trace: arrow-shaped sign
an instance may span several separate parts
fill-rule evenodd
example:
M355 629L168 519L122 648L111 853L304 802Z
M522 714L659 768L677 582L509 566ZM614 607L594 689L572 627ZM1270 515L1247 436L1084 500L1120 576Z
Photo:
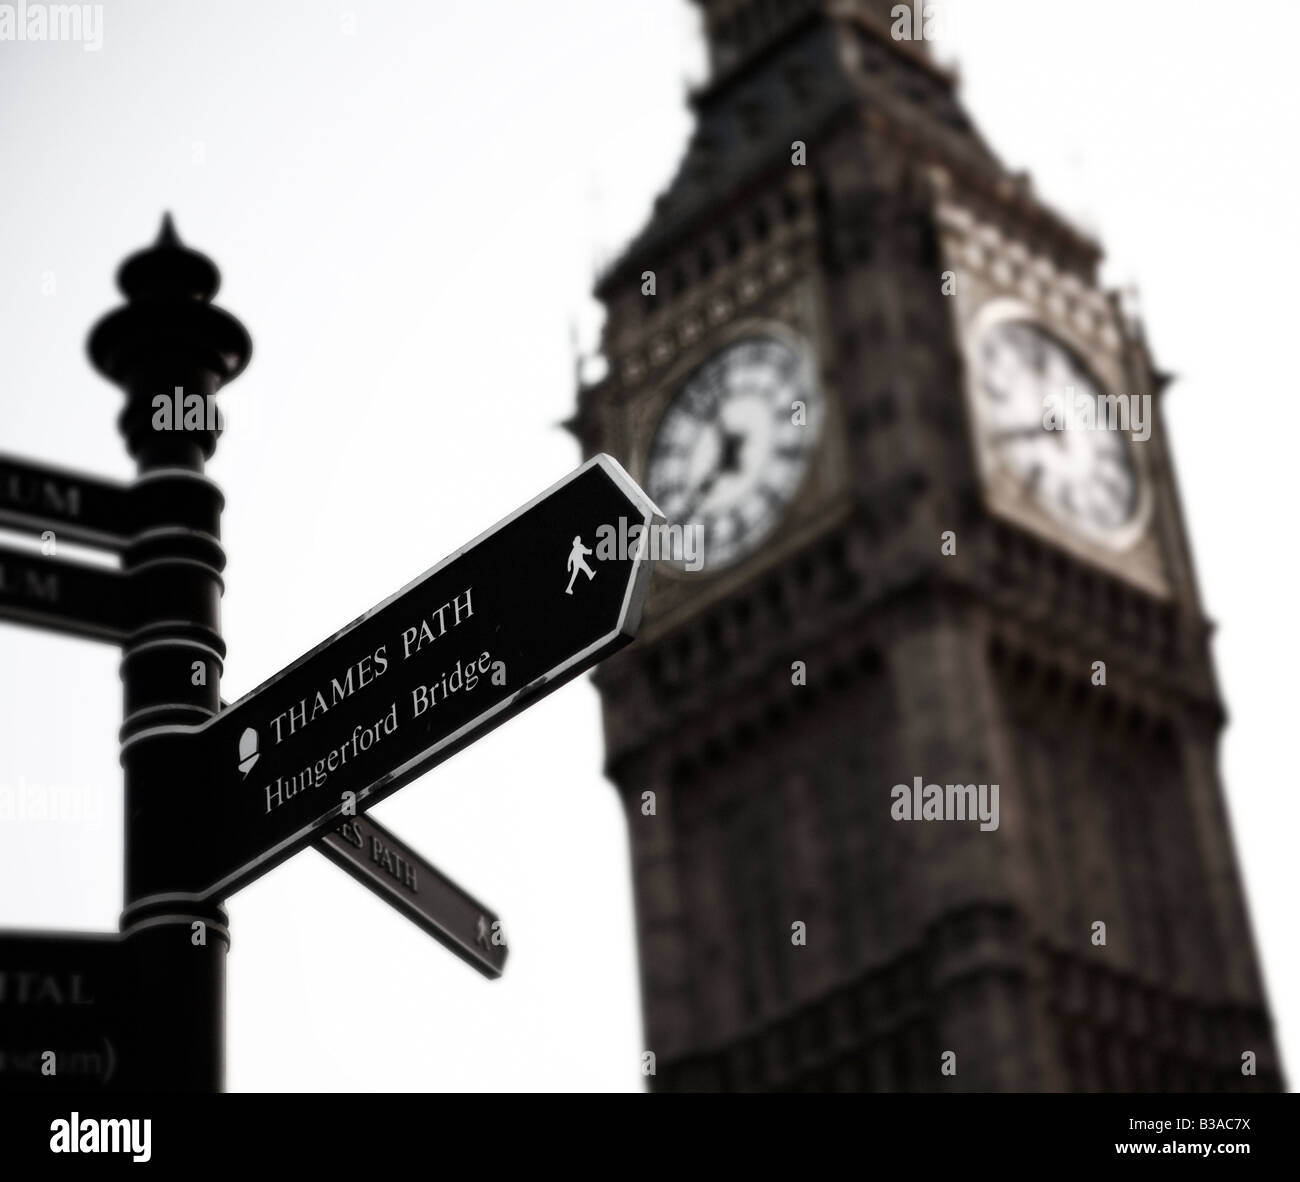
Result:
M500 977L508 954L498 917L370 817L360 816L348 818L316 844L316 848L488 978Z
M369 807L633 639L650 577L649 530L663 518L615 460L601 454L201 727L164 727L141 731L123 745L133 784L128 822L138 854L128 860L130 911L158 903L222 899L305 846L345 813Z
M36 626L88 638L122 644L130 627L131 605L128 578L112 569L47 557L7 547L0 547L0 619Z

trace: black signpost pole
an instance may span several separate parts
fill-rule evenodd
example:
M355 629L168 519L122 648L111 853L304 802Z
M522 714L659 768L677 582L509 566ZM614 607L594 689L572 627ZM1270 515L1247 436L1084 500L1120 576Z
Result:
M252 345L242 325L210 302L219 285L218 271L207 258L182 246L168 217L154 246L127 259L117 278L128 303L104 318L90 335L89 350L93 366L125 391L127 402L118 424L139 470L135 487L136 529L123 553L123 574L132 585L132 609L123 645L124 720L121 735L124 774L127 896L122 930L134 981L132 1057L125 1065L126 1087L218 1091L223 1085L225 959L230 937L221 900L132 908L133 870L160 855L134 823L142 800L158 795L181 796L195 792L191 769L174 765L165 776L140 777L135 766L151 740L145 732L160 725L201 723L219 711L223 655L219 613L224 555L219 539L222 493L203 473L220 433L213 395L246 366ZM168 837L202 845L206 835L197 827Z
M252 342L238 321L211 303L220 279L211 261L181 244L168 217L156 244L126 260L117 278L127 303L99 322L88 341L92 364L127 394L118 425L139 471L129 486L0 454L0 527L65 536L120 553L120 572L0 546L0 619L120 645L125 718L120 732L125 800L125 903L118 935L47 936L0 932L0 1088L30 1086L36 1078L134 1091L220 1091L224 1082L225 897L311 844L488 978L501 975L507 952L496 915L363 812L630 642L638 630L662 515L614 459L598 454L230 706L221 701L222 492L203 474L222 430L214 395L247 365ZM28 1021L33 1006L49 1007L49 1022Z

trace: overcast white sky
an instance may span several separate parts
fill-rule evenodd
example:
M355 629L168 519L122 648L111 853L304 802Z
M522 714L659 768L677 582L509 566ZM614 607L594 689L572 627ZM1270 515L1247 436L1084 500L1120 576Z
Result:
M556 426L572 409L571 323L590 346L600 321L589 295L595 263L637 230L688 138L683 84L705 71L694 9L683 0L435 0L413 2L161 4L104 4L103 47L0 42L0 448L124 478L132 472L114 426L121 398L83 360L87 329L119 300L111 279L122 256L153 238L163 209L173 210L182 238L215 258L226 280L217 301L243 319L256 341L252 366L221 398L228 427L210 471L227 492L226 699L233 700L577 465L576 445ZM1220 3L964 0L946 55L959 59L969 106L994 147L1061 209L1103 237L1111 283L1137 282L1157 360L1180 375L1166 406L1229 709L1224 771L1259 942L1291 1077L1300 1069L1300 959L1296 949L1295 606L1293 522L1297 413L1291 352L1296 261L1294 56L1300 7L1278 0L1239 11ZM316 853L307 851L230 900L228 1085L232 1090L507 1089L639 1090L642 1042L625 832L614 792L602 779L598 699L586 681L566 688L375 810L376 816L501 914L513 951L504 979L488 984ZM0 786L67 785L83 793L85 821L0 823L0 926L114 929L122 901L117 650L7 627L0 631Z

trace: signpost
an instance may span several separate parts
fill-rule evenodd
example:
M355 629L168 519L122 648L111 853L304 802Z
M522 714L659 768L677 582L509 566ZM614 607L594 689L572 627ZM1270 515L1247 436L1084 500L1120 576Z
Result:
M597 457L208 722L199 726L142 729L124 745L124 761L138 780L157 789L136 797L131 831L152 853L128 867L128 892L137 907L222 899L306 845L331 822L370 806L633 639L650 573L649 559L635 552L595 563L592 574L569 589L568 558L577 539L594 552L600 530L618 531L620 519L646 527L655 521L656 509L613 459ZM196 790L180 795L171 789L171 776L182 766ZM210 839L198 846L179 836L198 831Z
M117 277L127 302L99 322L88 343L92 364L127 394L119 425L138 470L129 486L0 455L0 527L88 543L121 556L117 571L0 546L0 618L120 645L125 718L120 733L126 809L126 901L119 936L0 934L0 1089L113 1086L215 1091L223 1085L226 897L310 843L488 978L501 975L507 953L498 918L363 811L621 647L636 634L650 575L648 548L638 544L662 518L616 461L599 455L231 706L221 702L222 493L203 472L221 432L212 397L245 367L253 346L240 322L211 303L220 279L210 260L182 245L168 217L155 245L128 258ZM186 413L156 417L159 400Z
M353 817L341 823L316 845L320 851L486 977L500 977L508 953L498 917L370 817Z

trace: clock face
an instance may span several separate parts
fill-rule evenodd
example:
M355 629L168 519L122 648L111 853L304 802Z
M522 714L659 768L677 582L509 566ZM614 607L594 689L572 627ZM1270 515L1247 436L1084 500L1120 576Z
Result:
M1095 378L1068 347L1030 321L1010 319L993 323L978 340L975 364L975 396L986 443L1028 496L1060 522L1092 538L1115 543L1138 516L1139 480L1127 431L1083 428L1082 404L1091 404L1091 423L1105 423L1101 388ZM1051 427L1063 421L1076 424L1065 429ZM1049 418L1048 408L1057 407L1057 413Z
M748 554L771 529L796 493L808 467L820 423L821 401L808 357L776 336L754 335L727 346L693 372L674 397L653 440L646 468L646 490L671 523L698 526L704 566L715 569ZM794 404L803 403L802 415Z

